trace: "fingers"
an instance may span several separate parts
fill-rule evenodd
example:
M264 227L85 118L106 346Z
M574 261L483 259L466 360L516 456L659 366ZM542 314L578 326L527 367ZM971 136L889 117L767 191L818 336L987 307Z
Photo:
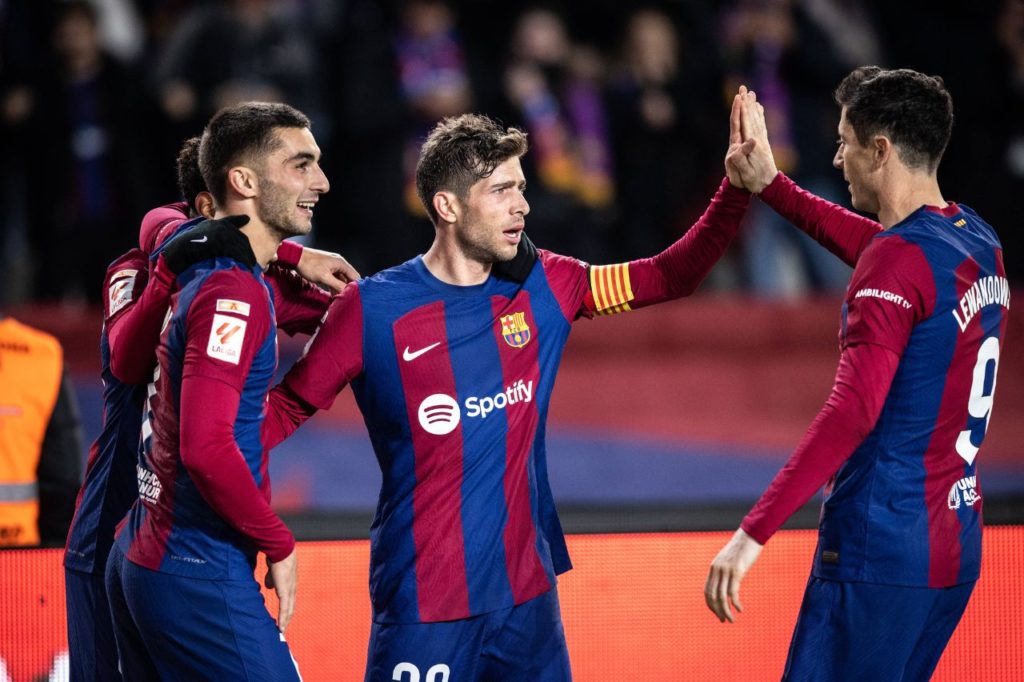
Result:
M743 100L741 95L737 94L734 98L730 115L730 136L729 141L730 145L737 144L742 142L741 124L741 108Z
M341 292L347 284L349 280L338 277L336 273L332 272L327 272L317 279L317 284L327 289L332 293L337 294Z
M335 274L347 283L361 279L361 274L343 257L339 256L340 262L338 269Z
M280 631L284 633L295 611L297 581L296 554L294 550L289 556L278 562L269 565L273 578L274 587L279 603L277 624Z
M705 588L705 596L706 604L721 622L734 622L734 618L729 607L728 594L728 582L727 573L723 568L712 564Z

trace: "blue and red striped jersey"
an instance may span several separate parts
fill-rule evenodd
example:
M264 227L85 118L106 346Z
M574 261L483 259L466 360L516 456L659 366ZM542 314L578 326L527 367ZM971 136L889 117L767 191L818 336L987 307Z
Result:
M103 574L116 527L137 497L136 465L139 455L142 406L145 395L145 385L126 384L117 379L111 370L111 350L109 334L114 325L132 324L127 318L147 283L149 262L146 251L134 249L113 262L108 268L104 283L104 321L100 337L101 373L103 388L103 415L101 432L90 448L83 484L79 492L65 550L64 565L73 570ZM184 205L174 204L150 211L141 223L140 238L150 246L194 225L198 220L188 221ZM125 352L139 352L134 348L125 348Z
M899 356L899 364L877 423L827 485L813 574L821 578L913 586L944 587L974 580L980 575L982 490L978 476L978 454L992 413L1000 351L1005 331L1010 294L1003 265L1001 245L994 231L969 208L952 204L942 210L923 207L874 239L858 260L844 303L840 339L842 349L862 344L881 346Z
M261 434L265 397L277 365L277 343L272 292L258 266L248 271L230 259L217 259L196 265L178 277L181 289L173 295L157 352L158 367L149 386L142 429L143 451L138 467L139 497L118 533L118 542L129 560L153 570L208 579L251 579L258 549L278 560L290 553L294 541L269 506L270 485ZM224 416L228 423L222 434L225 442L196 443L186 439ZM206 388L227 391L215 398ZM224 399L238 401L224 410Z
M108 326L123 316L144 287L147 279L148 258L141 250L134 250L111 263L104 284L104 324L100 333L101 374L103 389L103 411L101 432L90 448L83 484L79 492L65 550L64 565L71 569L102 574L112 542L116 525L122 519L136 497L135 465L138 455L141 412L145 391L145 386L123 384L110 371L110 349L108 339Z
M315 408L326 409L346 384L351 384L384 477L371 533L370 587L375 619L380 622L431 622L461 619L522 603L547 591L571 564L548 481L545 423L556 374L572 322L579 318L621 312L692 293L734 237L750 196L724 182L707 212L681 239L656 257L625 263L591 267L575 259L543 251L523 284L493 277L476 286L453 286L435 278L420 257L347 287L330 305L326 319L304 355L271 395L268 422L287 421L278 408L292 395Z

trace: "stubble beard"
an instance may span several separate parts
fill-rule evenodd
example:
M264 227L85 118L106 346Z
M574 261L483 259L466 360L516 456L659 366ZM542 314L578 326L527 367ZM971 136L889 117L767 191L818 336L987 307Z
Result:
M282 239L309 234L311 230L311 223L297 220L293 213L297 208L296 203L272 181L265 180L267 190L263 196L263 200L257 203L257 216L263 222Z

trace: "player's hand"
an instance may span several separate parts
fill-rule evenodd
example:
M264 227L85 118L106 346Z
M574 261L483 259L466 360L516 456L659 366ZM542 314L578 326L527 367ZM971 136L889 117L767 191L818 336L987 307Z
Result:
M236 215L214 220L205 220L173 238L162 252L161 256L170 271L176 275L180 274L197 263L219 257L231 258L249 268L255 267L257 261L247 236L239 230L250 221L247 215Z
M340 254L304 247L296 269L301 276L312 283L320 285L334 293L340 293L347 283L360 279L362 275Z
M739 613L743 610L739 596L740 585L743 578L760 554L763 546L741 529L739 529L712 562L705 587L705 600L710 610L719 618L720 622L734 622L735 618L730 607L730 603Z
M743 139L742 130L742 105L747 91L745 86L741 86L737 95L735 95L730 115L730 130L729 145L725 159L725 169L729 181L734 187L748 189L748 183L755 174L748 158L755 142Z
M741 87L740 119L743 141L753 141L747 156L749 172L745 176L744 181L748 190L755 194L759 193L773 181L778 173L768 137L768 130L763 106L756 99L756 94L752 91L744 93L745 88Z
M268 561L268 569L265 579L265 586L275 590L279 603L279 608L277 625L283 635L294 613L296 600L297 576L297 563L295 549L291 554L281 561L275 562Z

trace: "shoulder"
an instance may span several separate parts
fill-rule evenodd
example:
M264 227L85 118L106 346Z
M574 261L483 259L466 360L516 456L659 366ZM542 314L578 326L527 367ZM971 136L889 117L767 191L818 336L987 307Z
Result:
M246 317L269 313L270 302L270 293L262 277L254 272L239 267L234 261L218 259L216 268L196 272L194 277L182 286L182 294L187 305L191 307L201 306L210 309L214 312L232 312Z
M22 348L26 351L35 354L45 354L59 358L63 355L60 343L56 337L49 333L25 324L12 318L0 319L0 340L5 345Z
M145 253L140 249L133 249L113 261L108 267L105 278L103 291L104 295L105 319L110 318L133 301L148 278L148 259Z
M183 202L177 202L152 209L146 213L141 222L139 236L139 247L147 253L151 253L162 240L166 238L168 226L175 226L188 220L188 206Z

